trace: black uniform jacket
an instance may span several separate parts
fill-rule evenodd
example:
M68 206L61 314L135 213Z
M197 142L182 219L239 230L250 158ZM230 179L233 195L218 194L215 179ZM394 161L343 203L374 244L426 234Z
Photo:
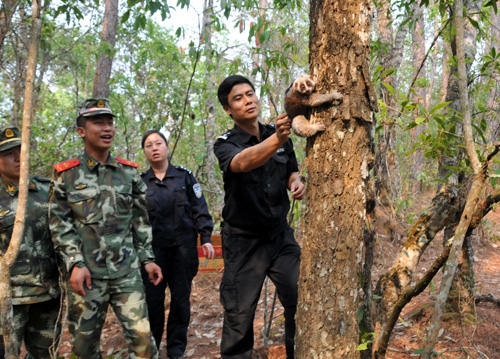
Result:
M219 162L220 168L223 172L225 195L225 205L222 213L225 224L229 224L233 231L237 231L241 234L254 234L274 236L286 227L286 216L290 208L287 190L289 178L293 172L298 172L298 166L292 143L290 139L263 165L247 173L233 173L229 170L231 161L235 155L247 148L259 143L258 138L235 125L233 129L220 136L214 145L214 150ZM274 125L264 125L259 123L260 135L262 142L276 132Z
M210 238L213 228L213 222L200 186L190 171L179 166L169 165L165 177L161 180L156 178L154 172L151 168L141 174L142 179L147 186L147 204L149 216L153 232L153 247L168 247L183 244L196 242L197 234L200 235L201 244L210 243Z

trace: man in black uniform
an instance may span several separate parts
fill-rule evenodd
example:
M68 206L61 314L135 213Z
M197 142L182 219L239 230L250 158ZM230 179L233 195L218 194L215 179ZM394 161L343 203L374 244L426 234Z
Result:
M170 165L168 159L169 149L166 138L160 131L150 130L143 135L142 148L152 168L141 174L143 180L147 187L147 206L153 233L153 240L152 244L157 264L161 267L164 279L158 286L150 285L149 280L144 280L152 333L159 349L164 330L165 320L165 292L167 284L171 294L170 310L167 323L167 356L172 359L182 358L187 344L187 332L190 319L190 297L192 281L198 270L199 263L197 245L197 238L199 233L202 248L207 258L213 258L214 250L210 239L213 228L213 223L200 185L190 171L182 167Z
M305 188L298 174L298 166L290 138L291 123L286 114L279 115L274 125L262 125L258 120L260 106L253 84L245 77L234 75L223 80L218 90L218 98L225 111L234 120L234 128L219 137L213 147L223 174L225 194L225 205L223 211L222 241L224 264L224 272L220 289L221 302L225 310L221 349L222 359L247 359L252 357L253 343L253 322L256 308L264 280L267 275L276 286L279 298L284 307L286 352L288 359L294 358L295 314L296 310L300 256L300 248L286 219L290 206L287 189L291 191L293 198L300 199L304 196Z

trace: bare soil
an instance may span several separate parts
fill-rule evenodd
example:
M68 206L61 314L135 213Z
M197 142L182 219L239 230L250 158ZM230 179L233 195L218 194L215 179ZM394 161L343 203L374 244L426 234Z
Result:
M477 307L477 321L473 323L466 323L458 316L444 321L436 349L442 358L467 358L496 359L500 358L500 307L490 303L479 303ZM188 346L185 354L186 358L203 359L220 358L219 349L223 318L223 309L219 301L218 290L222 274L215 272L200 272L194 281L192 296L192 316L188 336ZM419 357L418 350L422 348L426 334L429 319L439 290L440 273L431 287L407 305L403 312L391 338L386 358L394 359ZM490 294L500 299L500 208L486 216L475 240L475 265L477 294ZM375 247L376 259L373 271L373 284L375 285L379 275L391 265L392 261L403 242L405 234L411 223L402 224L403 218L396 222L389 219L389 210L379 206L377 210L377 235ZM255 338L255 359L285 359L284 339L283 310L278 300L275 311L268 346L264 345L262 333L265 309L265 296L263 290L254 326ZM127 358L126 347L119 323L113 313L109 310L101 342L103 357ZM430 246L422 258L419 273L423 273L433 260L441 251L441 240L438 236ZM70 356L70 336L65 328L60 354L64 359ZM422 209L431 200L429 195L414 205L413 212L418 215ZM274 288L270 283L267 295L267 305L269 310L273 300ZM161 346L160 359L166 358L164 339Z

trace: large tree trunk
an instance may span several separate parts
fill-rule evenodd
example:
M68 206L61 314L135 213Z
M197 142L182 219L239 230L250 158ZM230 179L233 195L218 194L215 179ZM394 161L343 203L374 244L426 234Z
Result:
M29 52L28 65L24 97L23 114L22 140L20 160L21 164L19 186L19 192L16 216L12 236L7 250L4 256L0 257L0 321L3 332L4 343L6 350L6 359L14 359L18 357L17 348L17 341L14 331L12 302L10 280L10 270L17 257L23 234L25 220L28 195L31 125L33 114L33 100L38 52L40 42L42 23L40 15L40 4L37 0L33 0L32 5L32 23L31 36L29 44Z
M113 60L112 53L113 53L116 40L118 21L118 10L119 0L105 0L105 10L103 22L103 26L101 36L101 49L97 62L94 80L93 97L109 98L109 82L111 75L112 62Z
M360 358L360 352L356 350L359 340L357 314L359 303L359 274L362 270L363 258L363 239L366 214L368 177L374 162L371 133L372 115L376 100L369 73L369 35L372 2L366 0L336 1L313 0L310 6L310 58L311 72L318 80L317 91L324 92L338 89L345 97L338 111L332 106L317 114L317 119L327 125L326 131L317 137L309 139L306 162L308 182L301 268L299 283L299 301L297 311L296 357L301 358Z

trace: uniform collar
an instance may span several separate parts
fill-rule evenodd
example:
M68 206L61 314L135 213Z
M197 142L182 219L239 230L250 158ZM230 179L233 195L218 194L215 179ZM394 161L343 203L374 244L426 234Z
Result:
M92 170L100 164L95 158L87 152L85 150L82 156L82 160L85 164L89 170ZM114 157L110 154L105 164L103 165L118 167L118 163L115 157Z
M164 178L170 177L174 177L175 175L175 166L174 166L171 164L170 163L165 174ZM157 178L151 166L146 172L146 179L149 180L156 180ZM163 177L162 179L159 180L163 180Z
M256 137L235 124L233 130L236 135L245 143L249 142L252 138L256 138ZM262 142L264 133L266 133L266 128L262 123L258 122L259 132L261 140Z
M0 185L4 190L12 196L14 196L18 193L19 189L18 185L15 184L9 181L2 179ZM38 188L36 183L30 177L29 186L29 190L34 191L38 191Z

